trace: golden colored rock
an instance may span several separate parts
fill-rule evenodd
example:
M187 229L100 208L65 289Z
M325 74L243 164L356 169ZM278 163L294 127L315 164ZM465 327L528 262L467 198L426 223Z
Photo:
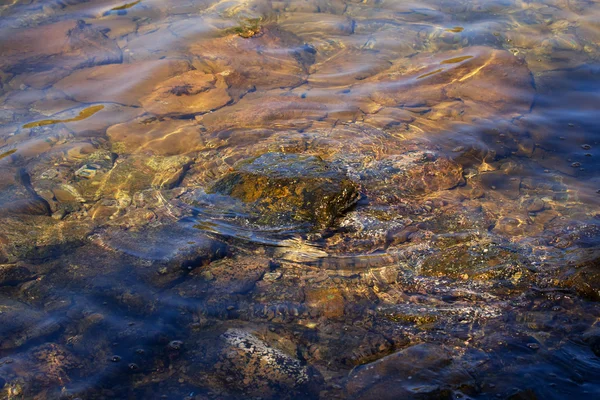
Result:
M228 87L222 75L217 75L207 74L194 70L182 74L159 83L151 94L140 99L142 106L148 111L156 115L188 115L204 113L223 107L231 101L227 91Z
M259 157L239 164L235 171L225 176L212 186L211 191L232 196L252 205L259 216L259 220L263 223L272 225L289 222L308 222L322 228L331 225L339 215L358 200L358 188L341 170L317 157L292 154L274 153L267 153Z
M337 318L344 315L344 309L345 301L338 288L319 288L317 289L309 289L306 293L306 299L308 306L315 308L319 312L327 318Z
M162 120L140 117L129 122L113 125L106 132L111 141L112 150L119 154L151 153L155 155L168 156L184 154L203 149L206 145L203 135L197 123L186 120Z
M117 64L100 66L78 70L55 84L55 88L59 90L81 102L113 102L125 105L140 105L140 99L151 93L155 86L167 79L187 71L190 67L188 62L181 60L166 60L145 61L133 64Z

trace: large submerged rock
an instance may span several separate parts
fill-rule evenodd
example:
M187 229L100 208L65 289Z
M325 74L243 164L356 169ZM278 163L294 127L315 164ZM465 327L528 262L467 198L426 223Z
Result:
M446 382L461 383L463 388L473 384L473 378L463 369L456 365L450 352L446 347L425 343L410 347L369 364L356 368L349 376L346 388L346 392L349 398L360 399L398 399L402 398L421 399L453 399L451 387Z
M319 227L325 227L331 225L336 217L355 203L358 197L358 187L343 171L317 157L295 154L267 153L248 162L241 163L234 172L227 175L214 184L210 191L232 196L252 205L253 210L260 214L260 223L273 224L292 222L308 222Z
M316 396L314 381L318 381L320 377L314 369L304 365L300 361L278 349L270 347L267 343L250 333L241 329L228 329L221 337L224 344L221 356L215 366L218 372L227 376L235 378L230 385L251 395L269 398L276 398L279 390L294 394L300 398Z

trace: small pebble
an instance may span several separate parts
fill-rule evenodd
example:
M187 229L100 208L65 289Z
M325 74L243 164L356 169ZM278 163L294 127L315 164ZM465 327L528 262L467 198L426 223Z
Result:
M531 349L532 349L536 350L540 348L540 345L536 343L528 343L527 346L528 347Z
M115 362L119 362L121 361L121 357L117 355L113 355L111 358L111 361L117 363Z

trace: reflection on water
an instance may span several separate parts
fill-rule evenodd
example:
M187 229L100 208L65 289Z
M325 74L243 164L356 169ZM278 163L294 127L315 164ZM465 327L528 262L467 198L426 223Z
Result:
M395 1L389 0L140 0L13 0L0 3L0 397L10 399L193 399L224 398L489 399L579 399L600 397L600 179L598 113L600 102L600 3L590 0Z

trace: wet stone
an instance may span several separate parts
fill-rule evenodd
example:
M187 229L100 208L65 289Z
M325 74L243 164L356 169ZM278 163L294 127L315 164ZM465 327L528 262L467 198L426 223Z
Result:
M403 154L389 157L370 163L361 174L361 184L375 196L382 195L388 196L393 193L400 197L451 189L463 183L462 168L458 163L432 152L424 151L412 151Z
M116 63L120 63L122 59L121 49L101 31L81 20L76 22L67 20L37 27L33 29L16 30L10 34L4 35L2 40L3 58L0 69L20 71L30 69L37 70L36 73L43 74L48 67L60 66L68 70L89 66ZM46 77L39 86L46 86L61 75L55 72Z
M160 83L150 95L141 99L142 106L148 111L156 115L185 115L205 113L222 107L232 101L227 92L227 85L223 77L219 75L205 74L199 71L190 71Z
M330 226L338 216L355 203L358 197L358 187L346 175L343 171L317 157L293 154L267 153L257 158L238 164L235 171L222 178L212 186L211 191L232 196L250 204L260 215L260 223L272 225L293 222L307 222L319 227Z
M299 396L316 395L314 383L320 380L319 374L313 369L304 365L298 360L282 351L271 346L253 334L245 330L232 328L227 330L221 337L224 344L220 358L215 367L219 374L225 374L225 376L233 376L234 380L228 383L237 389L242 390L247 394L269 398L277 394L276 390L284 389L287 393L295 393Z
M596 257L596 258L586 262L584 262L565 272L561 278L561 286L567 287L573 289L581 296L593 301L600 301L600 258Z
M354 369L348 378L345 389L348 397L359 399L370 399L374 398L383 399L413 398L452 399L452 392L449 383L453 382L456 386L463 385L472 385L475 381L465 370L454 364L451 352L443 346L425 343L410 347L371 363Z

